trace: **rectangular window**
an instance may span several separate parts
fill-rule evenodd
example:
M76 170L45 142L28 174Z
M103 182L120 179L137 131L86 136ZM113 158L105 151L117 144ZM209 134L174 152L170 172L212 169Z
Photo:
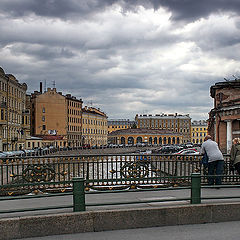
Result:
M45 113L45 107L43 107L42 112Z
M46 125L42 125L42 130L46 130Z
M45 116L42 116L42 121L45 122Z
M4 120L4 111L5 110L1 109L1 120Z

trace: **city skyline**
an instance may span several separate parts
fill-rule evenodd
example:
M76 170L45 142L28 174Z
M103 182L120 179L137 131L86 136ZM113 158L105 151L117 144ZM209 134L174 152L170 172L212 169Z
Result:
M28 86L28 93L39 89L39 82L46 83L45 87L55 87L64 94L69 93L78 98L82 98L85 105L92 105L98 107L108 115L109 119L133 119L136 114L149 114L170 113L189 114L192 120L208 119L208 113L213 107L213 101L209 92L211 86L226 79L239 78L240 67L239 56L240 22L239 14L240 4L235 1L186 1L179 3L175 1L114 0L110 1L93 0L89 1L56 1L0 0L1 5L0 14L1 26L0 46L1 66L6 73L13 74L21 83L26 82Z

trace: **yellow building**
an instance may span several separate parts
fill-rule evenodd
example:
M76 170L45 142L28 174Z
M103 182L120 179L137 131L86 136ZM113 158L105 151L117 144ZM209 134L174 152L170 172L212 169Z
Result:
M43 139L38 137L33 137L31 136L26 139L26 144L25 149L29 150L31 149L38 148L42 148L43 146Z
M198 121L193 121L192 123L191 130L192 134L192 138L191 142L195 144L199 144L203 143L205 136L207 136L208 130L207 132L208 127L207 122L208 121L202 120Z
M0 150L5 151L17 150L25 147L25 143L26 139L29 135L30 129L30 112L26 108L26 94L27 86L25 83L21 84L12 74L5 74L4 70L0 67L0 109L1 113L0 122L0 135L1 137Z
M90 146L97 145L97 146L102 145L106 145L107 143L107 115L98 109L91 107L84 107L82 111L82 130L83 144L89 144Z
M67 143L68 124L67 119L67 102L65 96L64 96L56 91L56 88L48 88L45 93L35 91L31 97L31 111L32 117L31 132L33 136L42 137L46 145L51 145L57 147L64 147L68 146Z
M108 120L108 134L114 131L123 129L127 129L133 127L135 125L135 121L130 121L129 119L125 120L127 119L115 119L117 120L110 119L112 120Z
M186 115L181 115L176 113L174 114L156 114L155 116L148 114L150 115L136 115L135 119L137 127L137 128L158 129L166 130L181 134L183 137L183 143L186 143L191 141L191 119L188 114Z
M134 145L138 143L153 144L159 145L168 144L181 144L183 141L183 134L179 133L175 133L171 131L167 130L157 129L142 129L138 128L136 129L124 129L115 131L108 134L108 143L117 144L130 145Z

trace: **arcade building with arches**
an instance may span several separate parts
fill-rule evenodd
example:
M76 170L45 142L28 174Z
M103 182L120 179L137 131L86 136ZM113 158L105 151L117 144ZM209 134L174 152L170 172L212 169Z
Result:
M120 145L119 144L127 145L126 144L130 145L134 145L138 143L143 143L151 145L154 144L160 145L169 144L179 144L183 143L183 134L181 133L176 133L168 130L158 129L149 129L138 128L134 129L123 129L112 132L108 135L108 143Z

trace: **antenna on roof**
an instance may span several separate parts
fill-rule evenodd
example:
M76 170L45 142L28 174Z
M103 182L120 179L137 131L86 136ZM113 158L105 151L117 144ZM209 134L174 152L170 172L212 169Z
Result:
M56 84L54 79L53 82L53 88L56 88Z
M231 81L228 79L224 78L225 81Z

